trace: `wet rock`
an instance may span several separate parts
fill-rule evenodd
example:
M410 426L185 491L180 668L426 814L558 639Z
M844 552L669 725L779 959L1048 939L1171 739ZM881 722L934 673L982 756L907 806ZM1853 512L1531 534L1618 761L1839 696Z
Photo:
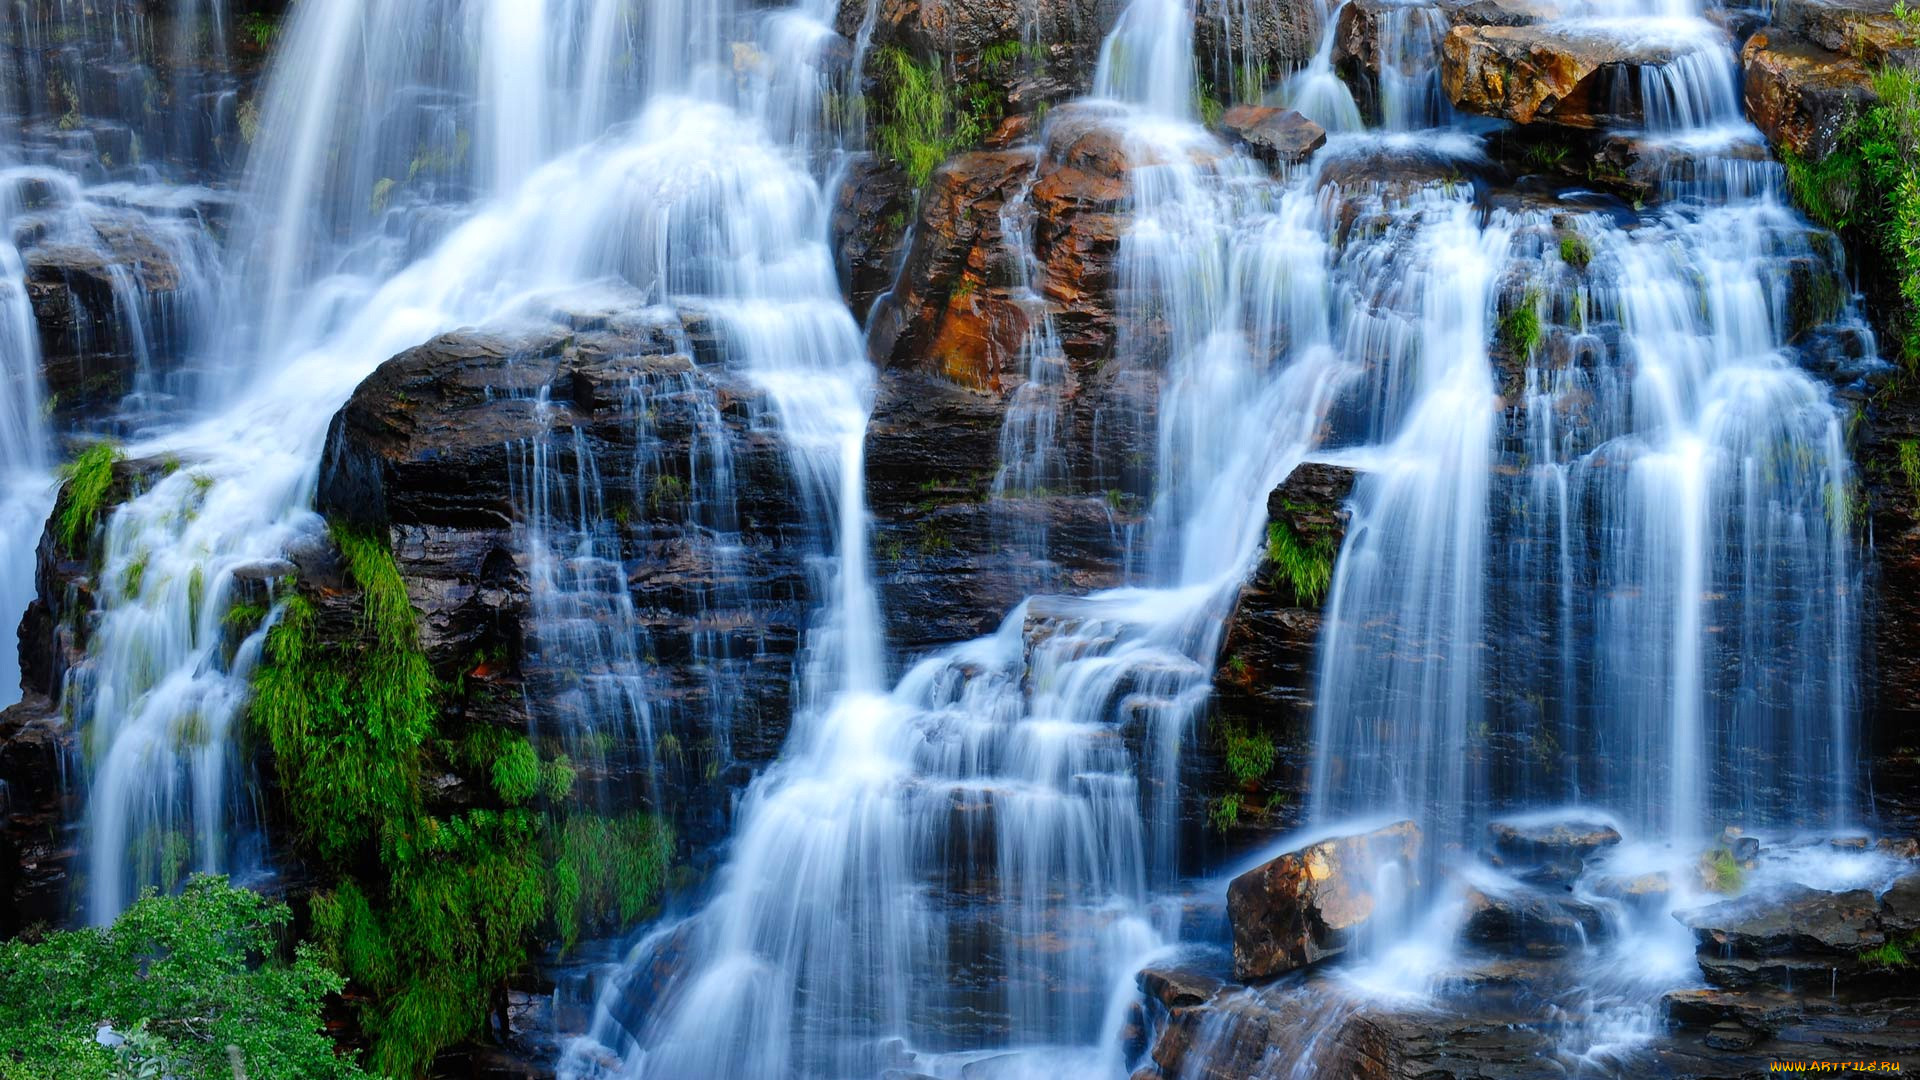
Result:
M1692 930L1698 943L1698 961L1708 981L1716 986L1735 989L1762 987L1790 988L1837 979L1845 980L1871 975L1875 965L1861 956L1920 923L1920 878L1911 875L1888 891L1889 904L1867 890L1823 892L1797 885L1674 914L1677 919Z
M1012 300L1011 286L1018 276L1017 253L1003 235L1000 209L1029 183L1034 167L1033 155L1024 151L992 151L959 155L937 169L922 202L912 244L894 290L873 311L869 343L877 364L908 365L937 372L953 382L977 389L997 389L1014 361L1027 329L1026 313Z
M1204 973L1181 968L1149 967L1138 973L1136 980L1142 992L1169 1010L1202 1004L1211 999L1224 985L1220 979Z
M1526 124L1545 122L1585 129L1638 125L1642 120L1627 69L1672 62L1684 47L1660 41L1629 41L1622 36L1543 24L1514 26L1456 25L1443 40L1441 73L1444 91L1458 109Z
M1653 913L1665 906L1671 891L1670 879L1663 871L1634 875L1602 875L1591 880L1586 887L1594 896L1614 901L1633 908L1643 913Z
M1268 83L1305 66L1312 59L1322 35L1320 8L1307 0L1200 0L1196 5L1195 46L1201 73L1215 87L1224 90L1232 87L1240 98L1252 96L1247 73L1263 73Z
M174 313L179 301L182 269L151 227L138 214L98 214L88 222L94 243L64 237L34 244L23 252L28 297L39 332L42 370L51 419L62 426L103 417L137 386L142 375L151 380L168 374L178 363L187 327Z
M1606 822L1577 820L1551 821L1525 819L1510 821L1497 821L1489 825L1489 837L1497 854L1503 859L1516 863L1570 862L1581 863L1598 851L1619 844L1622 838L1617 830Z
M836 260L843 292L856 319L864 321L876 298L891 286L901 261L913 209L913 193L909 179L901 170L870 155L861 155L849 163L837 192L831 226Z
M67 912L72 868L77 852L77 834L71 823L79 819L81 791L66 778L79 775L74 733L47 696L32 694L0 714L0 942L37 925L53 928L63 925Z
M1265 979L1343 953L1357 932L1379 913L1400 909L1416 888L1421 834L1414 822L1406 821L1366 834L1329 839L1280 856L1234 879L1228 889L1228 913L1233 935L1234 978L1245 980Z
M1858 113L1878 99L1871 86L1871 70L1865 63L1820 47L1778 27L1760 30L1748 39L1741 52L1744 75L1744 96L1747 114L1776 149L1798 155L1820 157L1835 151L1844 128Z
M1296 112L1267 106L1237 105L1227 110L1221 117L1221 125L1257 157L1271 165L1298 165L1326 143L1326 131L1317 124Z
M1597 909L1571 897L1532 890L1503 891L1470 887L1464 899L1466 915L1461 938L1472 944L1505 953L1539 958L1558 957L1604 940L1609 930Z

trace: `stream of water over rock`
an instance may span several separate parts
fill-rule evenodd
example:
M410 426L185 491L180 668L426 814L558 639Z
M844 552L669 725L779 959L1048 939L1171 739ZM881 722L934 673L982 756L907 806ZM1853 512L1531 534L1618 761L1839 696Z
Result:
M1190 1L1131 0L1105 39L1091 96L1052 120L1110 136L1129 164L1115 291L1119 360L1154 374L1148 501L1119 589L1028 597L991 634L916 656L890 650L871 561L867 444L877 373L835 274L827 213L844 158L865 136L844 91L868 43L834 33L841 4L700 0L338 0L295 7L234 194L196 186L234 171L224 59L170 63L173 110L140 132L72 126L41 102L7 102L41 138L4 160L15 239L0 243L0 611L26 607L54 458L28 290L33 258L128 262L127 221L173 271L165 282L116 269L103 293L132 372L97 431L125 438L128 457L173 462L106 521L93 640L66 678L67 710L84 741L86 914L106 923L175 862L245 876L272 872L240 728L265 626L235 647L223 630L243 583L273 581L324 529L313 506L335 412L383 361L462 327L515 332L594 320L667 337L690 365L632 380L621 402L642 449L631 489L662 490L648 426L669 398L696 416L687 503L706 562L742 559L742 501L725 416L781 447L808 575L785 749L744 788L711 890L643 935L560 1063L566 1077L843 1077L905 1069L938 1077L1124 1077L1141 966L1220 935L1222 871L1182 852L1183 757L1204 732L1225 631L1247 576L1268 549L1270 493L1309 461L1358 471L1318 646L1307 821L1316 835L1407 817L1427 834L1426 890L1371 933L1350 967L1353 1001L1429 994L1449 976L1461 891L1512 884L1492 866L1440 873L1495 818L1564 812L1608 821L1629 837L1612 870L1684 869L1718 826L1843 828L1857 815L1860 582L1842 412L1789 346L1794 268L1832 267L1740 113L1726 41L1687 0L1587 4L1555 32L1661 47L1614 85L1617 134L1672 156L1657 206L1643 211L1581 191L1486 192L1486 122L1458 118L1439 86L1440 8L1398 4L1377 15L1377 100L1363 111L1334 70L1336 7L1314 59L1267 92L1333 133L1309 162L1270 167L1202 123ZM544 424L513 451L514 540L529 582L529 713L590 762L606 731L644 748L638 771L658 775L671 704L629 579L603 462L539 389L507 385ZM1000 212L1028 319L990 497L1038 496L1065 483L1067 373L1034 248L1033 175ZM1630 911L1587 961L1582 1018L1563 1025L1567 1061L1623 1061L1650 1032L1656 994L1686 980L1690 943L1666 914ZM691 647L719 757L729 756L735 621L761 598L719 586L696 602L710 621ZM93 174L122 135L165 144L195 168ZM1311 1023L1262 1064L1266 1075L1314 1075ZM745 407L698 377L702 364L737 372L757 394ZM191 53L185 26L225 9L182 0L169 50ZM131 6L94 41L150 34ZM1014 539L1037 564L1049 558L1044 529ZM115 88L68 88L110 116ZM1228 1017L1195 1050L1243 1036Z

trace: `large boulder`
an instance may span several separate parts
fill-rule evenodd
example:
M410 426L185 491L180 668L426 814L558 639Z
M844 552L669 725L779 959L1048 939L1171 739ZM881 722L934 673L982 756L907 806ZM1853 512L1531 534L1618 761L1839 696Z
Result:
M1378 915L1400 910L1417 888L1422 838L1419 827L1409 820L1373 832L1324 840L1281 855L1231 881L1228 891L1228 915L1232 930L1234 976L1242 980L1264 980L1344 953Z
M1877 100L1871 84L1871 69L1861 61L1820 47L1781 28L1768 28L1751 35L1742 50L1746 113L1778 150L1806 157L1821 157L1834 151L1848 122Z
M1675 913L1675 917L1695 934L1698 961L1709 984L1734 989L1772 987L1789 990L1811 984L1870 978L1901 966L1879 951L1891 943L1898 952L1920 927L1920 874L1908 874L1879 895L1865 888L1832 893L1795 885Z
M1824 50L1858 59L1870 65L1911 64L1920 58L1920 37L1916 37L1911 23L1899 14L1904 9L1900 0L1777 0L1772 6L1773 25Z
M1507 889L1470 887L1464 896L1465 919L1460 936L1469 943L1498 952L1541 958L1557 957L1599 942L1608 936L1609 928L1597 908L1569 896L1526 887Z
M1629 68L1668 64L1701 42L1678 44L1662 39L1635 39L1572 25L1455 25L1442 43L1442 85L1447 96L1458 109L1526 124L1549 122L1568 127L1590 129L1637 125L1642 119L1640 102L1625 74Z

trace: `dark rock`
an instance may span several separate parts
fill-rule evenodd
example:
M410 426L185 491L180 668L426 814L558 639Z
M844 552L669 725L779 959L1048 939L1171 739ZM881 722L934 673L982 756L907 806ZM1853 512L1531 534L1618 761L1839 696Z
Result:
M1417 888L1421 835L1416 824L1406 821L1366 834L1329 839L1280 856L1232 880L1228 890L1228 912L1233 934L1234 975L1241 980L1265 979L1340 954L1381 909L1398 910ZM1374 890L1392 881L1393 895L1376 896ZM1382 874L1390 867L1398 866L1397 874Z
M850 161L838 187L831 225L836 262L843 290L856 319L864 322L876 298L890 287L900 266L914 204L911 183L901 170L865 154Z
M1500 952L1535 957L1556 957L1605 939L1609 928L1596 908L1565 895L1555 895L1532 890L1490 891L1470 887L1465 897L1466 919L1462 932L1463 940Z
M1305 161L1326 142L1326 131L1317 124L1296 112L1266 106L1238 105L1227 110L1221 118L1222 126L1250 149L1254 155L1271 165L1296 165Z
M1619 832L1606 822L1573 820L1563 821L1496 821L1489 826L1489 834L1495 850L1503 859L1522 864L1560 861L1583 862L1597 851L1617 844L1622 840Z
M73 730L46 696L32 694L0 714L0 942L37 925L58 929L65 921L78 838L71 823L79 820L81 790L67 779L78 775L78 762Z
M1708 981L1716 986L1737 989L1769 986L1789 989L1815 982L1870 977L1875 969L1860 954L1873 950L1920 922L1920 876L1911 875L1888 890L1886 901L1865 890L1823 892L1796 885L1768 893L1751 895L1674 915L1696 935L1699 963Z
M1136 980L1142 992L1169 1010L1203 1004L1219 992L1223 985L1221 980L1205 973L1179 968L1149 967L1138 973Z
M89 235L83 238L62 234L24 249L27 295L39 330L42 369L50 414L56 423L69 425L109 414L139 383L144 352L148 378L165 376L178 366L187 328L175 312L181 303L183 269L149 222L136 213L95 213L84 226Z
M1200 0L1196 5L1195 48L1202 75L1217 89L1233 88L1243 100L1249 91L1265 88L1248 86L1247 72L1260 73L1270 82L1307 65L1315 53L1322 34L1320 8L1307 0Z

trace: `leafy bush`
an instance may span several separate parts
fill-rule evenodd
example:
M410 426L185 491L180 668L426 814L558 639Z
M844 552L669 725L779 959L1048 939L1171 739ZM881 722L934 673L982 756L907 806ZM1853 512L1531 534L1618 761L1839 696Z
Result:
M226 1077L236 1075L235 1062L249 1076L268 1080L352 1080L366 1075L351 1058L338 1055L322 1027L322 1000L344 987L343 978L324 967L310 947L297 949L292 964L275 960L275 944L291 917L287 906L229 885L224 878L195 876L178 896L144 895L110 927L57 933L38 943L0 943L0 1074L11 1080L116 1080L121 1076ZM106 1026L124 1044L104 1046L98 1030Z

